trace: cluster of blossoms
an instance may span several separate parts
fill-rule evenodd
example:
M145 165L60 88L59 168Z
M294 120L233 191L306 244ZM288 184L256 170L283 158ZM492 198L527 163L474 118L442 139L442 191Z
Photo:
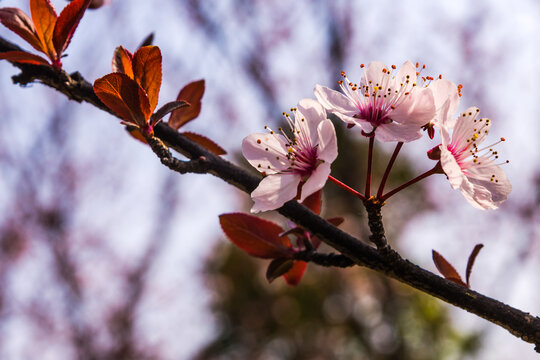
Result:
M286 118L290 126L290 136L283 131L252 134L245 138L242 145L243 153L247 160L265 176L252 195L254 201L253 212L277 209L287 201L293 199L302 200L322 188L328 178L340 183L330 176L330 166L337 156L337 142L334 128L326 113L331 113L346 123L348 127L359 126L364 136L370 137L370 148L374 139L384 142L397 142L395 156L404 143L413 141L422 137L422 130L426 130L431 139L434 135L434 129L439 129L442 143L429 152L430 158L439 160L435 168L383 196L385 177L377 194L378 199L383 201L402 188L435 173L445 173L453 189L459 189L467 200L475 207L483 209L493 209L506 199L511 190L511 184L497 162L498 154L493 148L498 142L484 147L480 146L488 134L491 123L489 119L478 118L479 112L478 108L470 108L456 117L462 88L445 79L419 76L423 68L408 61L399 69L394 65L388 67L383 63L375 61L366 66L360 65L365 71L359 83L352 83L342 71L343 80L338 82L341 92L317 84L313 92L318 101L304 98L294 110L294 122L287 113ZM370 168L368 164L368 184L364 195L344 186L364 200L371 197L369 188ZM387 173L393 163L391 159Z

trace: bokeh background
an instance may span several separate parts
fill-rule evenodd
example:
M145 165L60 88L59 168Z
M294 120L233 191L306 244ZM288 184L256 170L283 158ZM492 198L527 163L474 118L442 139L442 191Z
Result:
M264 279L265 261L254 260L227 243L219 229L218 214L247 210L251 204L247 196L212 176L174 174L160 164L146 146L130 137L116 119L86 104L78 104L39 84L23 88L13 86L10 77L19 72L8 63L0 62L0 284L0 359L373 359L536 359L533 347L488 322L363 269L333 270L310 265L301 285L291 289L280 278L269 286ZM460 109L476 106L493 121L492 139L507 138L498 151L511 163L503 166L515 188L509 199L498 211L479 211L468 205L459 192L452 190L443 176L433 177L391 198L383 211L391 243L407 258L435 272L430 250L437 249L463 273L469 253L477 242L485 245L476 262L471 281L476 290L533 314L540 314L540 228L539 73L540 4L535 0L499 1L324 1L192 0L130 1L114 0L106 6L86 13L62 63L68 72L79 71L89 82L109 72L114 47L121 45L133 51L152 31L164 57L160 105L174 99L185 83L204 78L207 84L200 117L185 128L207 135L229 151L228 159L243 164L238 148L244 136L280 122L280 114L305 97L312 97L315 83L333 87L344 69L352 80L361 75L359 64L375 60L398 65L408 60L427 64L426 75L440 75L464 86ZM335 176L354 186L363 186L366 142L355 129L346 130L337 122L340 156L333 168ZM324 193L324 215L345 217L344 229L365 239L365 216L360 203L330 183ZM395 186L433 166L424 153L438 142L425 139L403 147L389 187ZM376 172L383 171L393 146L377 146ZM0 7L16 6L28 12L28 1L1 0ZM1 27L0 35L30 50L16 35ZM67 2L52 0L58 10ZM270 215L274 221L285 224L285 219Z

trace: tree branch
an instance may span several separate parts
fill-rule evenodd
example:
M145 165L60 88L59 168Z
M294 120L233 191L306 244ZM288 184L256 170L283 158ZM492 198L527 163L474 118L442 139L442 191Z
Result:
M384 254L335 227L300 204L295 201L290 201L277 211L299 225L307 229L357 264L381 273L477 315L506 329L514 335L527 342L535 344L536 351L540 353L540 318L531 315L469 289L465 288L423 269L403 258L393 250L388 247ZM220 178L245 192L249 193L256 188L261 179L222 158L213 154L161 122L154 129L156 137L172 148L193 160L204 158L208 166L208 172ZM105 107L93 92L92 86L76 73L71 76L62 71L57 72L47 67L21 64L13 64L22 70L22 75L13 77L14 82L23 85L33 82L40 82L61 92L70 99L81 102L85 101L105 111L113 113ZM378 234L377 226L383 226L378 215L369 221L376 227L371 227L374 242L383 241ZM0 38L0 52L19 49L18 47Z

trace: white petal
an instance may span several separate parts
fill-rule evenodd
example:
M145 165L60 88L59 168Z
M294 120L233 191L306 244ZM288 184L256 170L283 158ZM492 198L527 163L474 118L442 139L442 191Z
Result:
M485 210L490 209L494 209L498 207L492 201L490 192L486 189L484 187L473 184L466 179L461 185L460 190L464 197L470 204L476 208Z
M303 185L302 187L301 196L299 201L301 202L305 200L305 198L319 190L323 188L327 180L331 170L330 163L320 163L319 165Z
M469 169L470 176L468 176L470 182L476 185L484 187L491 195L490 199L496 207L501 203L505 201L512 190L512 186L505 173L498 165L492 164L492 166L473 167Z
M491 126L491 121L487 122L486 119L477 119L479 112L478 108L474 107L470 107L459 115L455 124L452 136L452 144L461 147L466 147L469 139L482 128L483 128L475 142L477 145L484 141Z
M408 96L407 100L397 106L390 114L391 119L401 124L412 123L419 125L417 126L422 126L430 122L436 114L433 93L428 89L418 89L414 88Z
M319 144L318 149L318 158L328 163L332 163L336 158L338 154L337 139L334 126L332 122L327 119L319 124L318 129Z
M378 127L375 135L377 140L384 142L408 142L413 141L421 137L420 126L413 124L399 124L395 122L387 124L383 124Z
M387 69L387 67L384 63L377 61L373 61L368 64L365 70L365 77L362 82L366 85L369 85L369 81L371 81L373 85L377 84L381 85L385 76L388 74L383 72L383 69ZM367 78L367 83L365 82Z
M466 178L462 170L456 160L454 156L447 148L444 144L441 147L441 160L440 158L441 165L453 189L459 188L466 179Z
M281 171L289 167L289 164L286 158L287 151L285 146L286 140L284 136L277 134L255 133L249 135L242 140L242 153L249 163L261 172L265 171L270 174L277 171Z
M274 210L282 206L286 202L296 197L298 185L300 182L300 176L295 174L274 174L266 177L261 181L259 185L251 194L254 204L251 210L252 213L256 213L262 211Z
M298 104L298 109L297 116L295 119L295 125L296 129L302 131L310 140L311 147L317 143L318 137L317 130L318 126L322 121L326 119L326 112L322 105L316 101L312 99L301 99ZM306 121L301 121L303 117Z
M352 117L359 111L353 101L341 93L337 91L331 89L320 85L316 85L314 91L315 96L322 106L327 110L339 114L343 114Z
M454 119L454 115L459 105L459 97L456 85L450 81L445 79L439 79L430 83L429 88L432 92L434 97L434 101L436 109L435 121L438 122L447 121L447 126L451 128L454 126L450 121ZM446 102L447 108L443 108Z
M414 86L412 84L416 82L417 75L416 74L416 68L414 64L410 61L406 61L400 68L398 72L395 77L397 88L399 89L399 85L403 83L404 84L406 84L406 81L409 80L409 85L406 87L410 87ZM406 77L409 76L409 78Z

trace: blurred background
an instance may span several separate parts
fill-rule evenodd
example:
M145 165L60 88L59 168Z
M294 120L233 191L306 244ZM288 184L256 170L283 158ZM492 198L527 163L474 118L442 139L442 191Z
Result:
M0 62L0 277L0 359L510 359L537 359L533 347L493 324L362 268L335 270L309 265L301 285L291 288L281 278L269 285L263 277L267 261L252 259L229 244L219 228L218 214L249 210L250 197L212 176L171 174L146 146L127 135L117 119L86 104L78 104L39 84L20 89L9 78L19 72L8 63ZM435 176L391 198L383 210L389 240L405 257L434 272L430 250L437 249L463 274L468 255L477 242L485 245L476 262L471 280L473 289L536 315L540 314L540 229L539 72L540 3L533 0L519 0L513 3L486 1L319 1L198 0L115 1L86 13L62 62L67 72L79 71L90 82L110 72L113 51L119 44L133 51L152 31L163 54L163 81L159 104L173 100L186 83L203 78L207 82L201 115L184 129L207 135L230 152L225 158L247 166L239 152L243 136L281 122L281 113L305 97L312 97L315 83L335 88L341 69L353 80L361 74L359 64L377 60L400 66L406 59L427 64L426 75L445 77L464 86L460 109L476 105L493 123L491 139L508 138L498 149L514 189L508 201L497 211L474 210L441 176ZM355 129L347 130L336 121L340 155L332 174L355 188L363 186L366 142ZM345 216L344 230L366 239L365 216L361 203L331 183L324 190L323 216ZM424 153L439 143L425 139L403 146L388 189L434 166ZM375 185L394 147L377 144ZM30 51L30 46L2 26L0 35ZM27 0L0 0L1 7L18 7L29 13ZM52 0L57 10L66 6L66 1ZM286 219L270 214L270 218L284 226Z

